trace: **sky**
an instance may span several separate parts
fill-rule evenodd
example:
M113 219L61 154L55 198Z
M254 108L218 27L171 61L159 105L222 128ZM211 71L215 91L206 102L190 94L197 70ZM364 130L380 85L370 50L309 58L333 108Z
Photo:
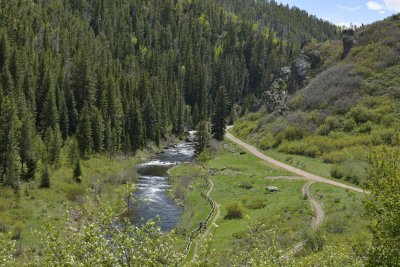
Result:
M343 25L347 26L351 23L355 25L369 24L378 20L381 20L389 16L400 12L400 0L322 0L280 0L276 1L285 4L289 4L289 6L294 6L305 10L309 13L338 25Z

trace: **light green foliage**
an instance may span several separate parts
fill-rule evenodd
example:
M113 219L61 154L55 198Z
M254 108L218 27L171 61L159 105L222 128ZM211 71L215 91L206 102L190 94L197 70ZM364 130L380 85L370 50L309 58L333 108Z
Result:
M370 163L371 167L368 171L367 188L371 193L367 198L365 204L367 215L371 220L370 228L373 238L372 247L368 255L368 266L396 266L400 265L400 223L399 219L400 207L400 183L399 150L393 151L384 151L373 155L370 159Z
M15 246L15 241L12 241L10 236L6 234L2 233L0 233L0 266L8 267L10 266L14 266L15 260L12 254L14 250Z

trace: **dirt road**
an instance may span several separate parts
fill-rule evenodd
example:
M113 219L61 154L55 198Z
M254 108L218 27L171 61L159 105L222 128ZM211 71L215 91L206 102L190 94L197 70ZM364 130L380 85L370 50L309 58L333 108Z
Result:
M265 155L259 151L253 146L246 143L235 137L231 134L227 132L226 137L233 142L239 145L253 154L259 158L269 163L286 170L297 175L304 177L305 179L328 184L361 193L367 193L367 192L359 188L342 183L319 176L310 173L294 167L281 162L274 159ZM233 127L229 126L228 129Z

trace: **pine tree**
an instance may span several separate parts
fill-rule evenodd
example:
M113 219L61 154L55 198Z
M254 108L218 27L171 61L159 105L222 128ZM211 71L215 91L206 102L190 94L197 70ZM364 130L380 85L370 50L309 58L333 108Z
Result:
M214 138L219 141L222 141L224 137L226 129L226 125L227 121L226 121L228 114L227 107L226 92L225 87L221 86L218 91L217 94L214 106L214 113L212 117L212 133Z
M94 152L101 153L104 149L104 142L105 128L105 124L102 116L100 112L97 108L94 108L92 113L91 124L92 132L93 148Z
M144 145L144 140L143 142L144 137L143 128L143 122L139 104L138 102L135 102L131 108L130 116L129 120L130 124L129 128L129 132L128 134L130 139L131 149L134 151L138 149L142 149Z
M35 129L33 123L33 117L30 112L25 107L23 114L21 130L20 138L19 143L19 149L21 162L21 166L22 176L24 180L28 181L33 179L34 177L36 166L36 161L34 158L34 143ZM27 168L25 171L25 163Z
M19 183L20 173L20 164L19 149L18 144L20 123L17 116L16 106L13 100L7 96L4 96L0 105L0 175L0 181L2 181L7 185L12 186L14 189L18 187Z
M78 126L77 139L79 146L80 151L80 155L84 158L88 158L88 157L92 152L93 146L92 131L91 120L91 116L90 111L88 106L85 106L81 113L79 124Z
M71 167L75 166L76 162L80 157L80 154L79 145L75 137L72 137L68 142L68 162Z
M157 132L158 130L157 111L152 100L150 96L148 96L144 104L143 105L142 116L143 114L143 119L145 126L145 137L150 140L155 141L159 132Z
M195 137L194 138L194 145L195 153L196 155L200 155L209 145L210 137L209 131L208 122L204 121L201 121L198 125L196 129Z
M73 173L73 178L76 183L81 183L82 181L82 174L83 176L81 165L79 158L76 162Z
M48 91L46 97L45 102L44 100L43 110L41 114L41 119L42 129L45 130L49 128L55 129L56 125L58 125L58 113L56 103L56 99L55 95L54 88L55 87L51 86Z
M50 188L50 176L47 164L43 169L42 172L40 184L39 188L43 188L42 189L46 188Z

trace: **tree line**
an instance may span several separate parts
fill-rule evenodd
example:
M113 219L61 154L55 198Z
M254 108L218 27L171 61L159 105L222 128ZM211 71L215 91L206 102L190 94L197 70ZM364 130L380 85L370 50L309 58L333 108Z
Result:
M246 1L248 9L241 11L242 2L233 2L228 5L222 1L170 0L131 0L123 1L101 0L0 0L0 182L18 191L21 182L34 179L38 161L44 166L57 168L60 164L60 150L67 141L72 144L72 158L87 158L96 153L107 153L111 156L123 152L130 152L143 149L149 141L159 145L162 139L171 134L179 136L187 129L194 127L201 121L213 118L213 127L217 128L216 121L223 116L232 120L250 107L271 81L277 70L291 60L299 49L299 38L315 38L319 40L334 38L335 27L301 12L295 12L304 22L300 36L282 34L277 25L285 24L293 10L282 6L278 8L280 12L270 17L269 23L263 23L247 14L249 9L259 10L258 2ZM46 167L43 174L43 187L47 185L48 172ZM218 95L219 90L224 90L223 101ZM73 162L77 170L80 162ZM225 106L219 105L222 100Z

